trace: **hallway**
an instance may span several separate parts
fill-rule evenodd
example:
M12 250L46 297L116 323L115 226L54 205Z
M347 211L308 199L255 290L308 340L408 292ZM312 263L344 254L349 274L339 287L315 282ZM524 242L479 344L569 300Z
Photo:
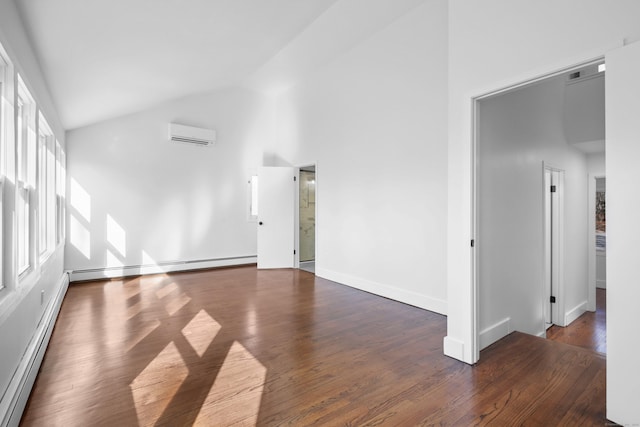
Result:
M547 330L547 339L596 351L600 353L606 354L606 289L597 288L596 291L596 312L586 312L568 326L564 328L554 325Z

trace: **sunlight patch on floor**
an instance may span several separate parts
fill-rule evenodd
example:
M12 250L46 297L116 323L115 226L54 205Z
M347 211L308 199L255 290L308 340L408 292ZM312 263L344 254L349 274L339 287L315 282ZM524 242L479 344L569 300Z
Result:
M168 278L167 274L152 274L154 275L144 276L139 278L139 286L142 287L157 285ZM146 262L144 256L144 250L143 253L143 262ZM155 263L155 261L152 262Z
M169 294L178 289L179 289L178 286L175 282L171 282L173 283L168 284L161 288L156 291L156 295L158 299L162 299Z
M130 385L138 420L141 425L154 425L158 420L188 374L188 370L175 344L171 341L163 350L133 381Z
M143 340L157 328L162 324L159 320L153 320L146 323L141 326L139 326L135 329L135 333L127 340L127 344L126 351L127 353L134 348Z
M208 315L205 310L201 310L182 330L182 333L193 349L195 350L199 357L202 357L205 352L221 328L220 324Z
M127 308L126 311L126 319L129 320L136 316L137 315L142 311L142 307L143 307L142 301L138 301L133 305Z
M182 293L176 297L171 299L166 303L165 307L168 313L172 316L176 313L187 304L191 301L190 297L184 293Z
M211 389L197 417L195 425L207 426L212 425L256 425L266 376L266 369L246 348L236 341L231 347Z

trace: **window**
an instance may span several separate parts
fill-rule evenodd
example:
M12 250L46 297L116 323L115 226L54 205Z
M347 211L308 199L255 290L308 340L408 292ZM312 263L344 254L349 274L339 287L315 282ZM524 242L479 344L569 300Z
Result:
M19 74L18 77L18 93L16 109L16 154L17 158L16 189L18 193L16 211L17 235L18 274L22 275L32 267L32 249L35 242L32 230L34 229L33 215L34 209L32 201L36 179L36 160L35 103Z
M55 145L55 140L52 132L44 116L40 112L38 126L38 184L37 188L38 198L38 232L39 252L41 257L50 253L53 249L54 243L55 203L55 163L54 159Z
M5 217L9 217L5 211L6 207L5 202L5 193L4 188L7 171L7 156L9 152L7 149L7 133L5 116L6 112L5 101L7 97L6 90L6 83L7 63L0 54L0 291L5 287L4 266L5 239L4 237Z
M258 175L252 175L248 182L249 187L248 192L248 197L249 201L248 206L248 221L256 221L258 216Z
M66 156L62 146L59 141L56 140L55 144L56 148L56 195L55 199L56 209L56 244L59 244L63 242L65 238L65 207L66 170Z

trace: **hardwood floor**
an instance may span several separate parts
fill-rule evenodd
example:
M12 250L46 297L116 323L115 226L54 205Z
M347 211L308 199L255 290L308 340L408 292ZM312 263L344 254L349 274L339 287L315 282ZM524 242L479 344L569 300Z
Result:
M67 294L48 349L21 424L25 426L245 425L338 426L486 425L579 426L605 424L605 361L602 355L589 350L515 332L483 351L478 365L472 367L443 355L442 342L446 332L446 317L323 280L303 271L287 270L257 271L254 266L237 268L154 276L71 285Z
M596 312L586 312L568 326L567 327L551 326L547 331L547 338L555 341L578 346L606 354L606 290L597 288L596 291Z

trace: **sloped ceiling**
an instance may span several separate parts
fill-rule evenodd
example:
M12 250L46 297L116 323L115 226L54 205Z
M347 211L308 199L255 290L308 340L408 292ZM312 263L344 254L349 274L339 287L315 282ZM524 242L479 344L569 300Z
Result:
M16 0L18 7L65 129L71 129L147 108L164 101L237 83L248 76L277 53L338 0L104 0Z

